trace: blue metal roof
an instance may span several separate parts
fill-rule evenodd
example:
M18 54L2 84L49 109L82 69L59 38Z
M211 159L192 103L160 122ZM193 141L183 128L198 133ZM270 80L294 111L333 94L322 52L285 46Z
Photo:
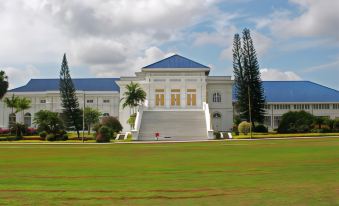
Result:
M83 91L119 91L119 86L117 85L115 81L119 80L119 78L84 78L80 79L72 79L76 90ZM58 91L59 89L59 79L32 79L24 86L20 87L10 90L10 92L35 92L54 91Z
M275 103L274 102L280 103L278 102L302 102L300 103L309 102L319 103L326 102L339 102L339 91L330 88L310 81L263 81L264 94L267 102ZM233 101L236 101L236 92L233 86L233 96L232 94Z
M143 68L151 69L160 68L199 68L208 69L210 68L206 66L189 59L179 55L175 54L175 55L169 57L154 63L144 67Z

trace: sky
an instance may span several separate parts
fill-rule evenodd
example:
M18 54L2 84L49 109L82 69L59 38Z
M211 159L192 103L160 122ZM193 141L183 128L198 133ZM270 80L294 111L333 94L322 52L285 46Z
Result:
M241 33L244 28L249 28L257 51L262 80L310 80L339 90L339 0L200 0L8 0L0 0L0 69L5 70L9 78L10 88L24 85L32 78L58 78L63 54L66 53L73 78L130 76L145 66L175 53L212 67L210 75L232 75L232 43L234 34Z

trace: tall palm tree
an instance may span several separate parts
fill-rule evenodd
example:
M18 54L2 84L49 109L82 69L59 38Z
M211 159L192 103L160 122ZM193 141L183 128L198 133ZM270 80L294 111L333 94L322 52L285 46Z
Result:
M11 112L13 115L14 111L14 108L16 108L19 100L19 97L18 97L13 94L11 98L6 97L4 100L4 102L8 108L11 108Z
M126 90L123 95L125 96L120 100L124 100L123 104L123 108L128 107L130 108L130 112L132 116L133 115L137 112L135 110L137 106L143 103L146 99L146 92L142 89L138 83L135 83L131 82L131 83L126 85Z
M8 87L9 85L8 81L8 77L6 75L4 71L0 71L0 100L2 99L7 92Z
M24 110L26 110L30 108L31 106L31 101L28 99L24 97L23 98L19 98L18 102L17 103L15 108L16 108L15 114L16 113L21 112L22 118L22 123L24 123Z
M124 93L124 97L121 99L124 100L123 107L123 108L127 107L127 106L131 108L132 112L136 112L134 110L139 104L143 103L146 99L146 92L142 89L138 83L135 83L131 82L131 83L126 85L126 90Z

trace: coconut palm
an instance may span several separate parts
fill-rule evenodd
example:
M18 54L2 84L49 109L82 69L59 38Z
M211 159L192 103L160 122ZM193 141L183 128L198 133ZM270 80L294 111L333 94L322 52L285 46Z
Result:
M18 107L17 106L18 100L19 102L19 97L18 97L13 94L11 98L6 97L4 100L4 102L8 108L11 108L11 112L13 115L14 111L14 108Z
M2 99L7 92L8 86L9 85L8 82L8 78L5 73L4 71L0 71L0 100Z
M135 108L146 100L146 92L142 89L138 83L134 83L132 82L129 84L125 86L126 90L124 93L124 97L121 99L124 100L123 107L124 108L128 106L129 107L130 107L132 115L134 112L135 114Z
M124 101L122 106L124 107L122 108L128 107L130 108L130 112L131 116L134 115L135 115L136 111L135 110L137 106L143 103L146 99L146 92L142 89L138 83L135 83L131 82L131 83L126 85L126 90L123 95L125 96L120 100L122 100ZM131 126L132 128L132 125Z
M22 119L22 123L24 123L24 111L30 108L31 106L31 101L28 99L24 97L23 98L19 98L18 102L17 103L15 108L16 108L15 114L16 113L21 112Z

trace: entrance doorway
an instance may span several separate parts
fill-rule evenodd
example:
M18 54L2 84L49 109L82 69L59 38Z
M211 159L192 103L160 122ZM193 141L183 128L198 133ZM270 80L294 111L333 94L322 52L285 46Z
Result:
M221 131L222 127L221 129L221 114L219 112L215 112L214 114L213 112L213 130L216 131Z

